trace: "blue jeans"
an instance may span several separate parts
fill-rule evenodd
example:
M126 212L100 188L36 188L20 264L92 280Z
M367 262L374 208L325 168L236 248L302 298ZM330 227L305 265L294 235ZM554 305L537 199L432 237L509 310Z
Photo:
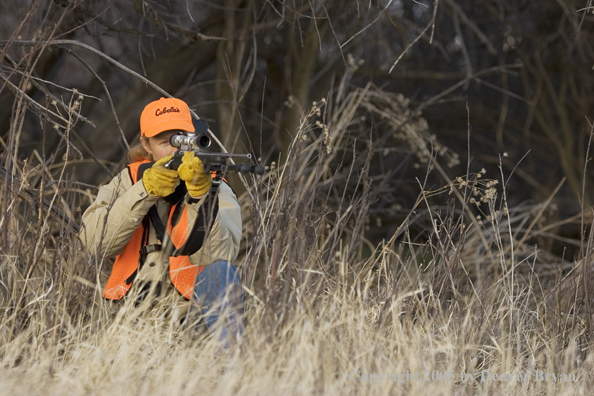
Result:
M235 267L226 261L222 260L205 267L196 278L192 303L202 308L202 318L207 328L211 331L220 331L220 341L227 347L239 338L244 331L241 323L243 311L242 306L242 292L240 280ZM192 306L191 310L196 309Z

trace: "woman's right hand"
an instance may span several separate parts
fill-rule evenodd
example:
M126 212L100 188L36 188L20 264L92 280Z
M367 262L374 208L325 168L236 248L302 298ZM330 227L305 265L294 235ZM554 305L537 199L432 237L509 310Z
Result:
M172 155L168 155L153 164L151 168L147 169L143 174L142 179L143 184L148 193L153 196L166 197L174 192L180 181L178 173L176 170L165 168L164 164L168 162L172 157Z

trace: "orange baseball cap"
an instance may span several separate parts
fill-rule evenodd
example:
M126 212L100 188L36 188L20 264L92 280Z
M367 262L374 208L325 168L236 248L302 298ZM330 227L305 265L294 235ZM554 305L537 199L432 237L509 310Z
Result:
M194 132L195 130L188 105L182 100L174 98L162 98L148 104L141 113L140 122L141 136L153 137L164 131L171 130L181 130L189 132Z

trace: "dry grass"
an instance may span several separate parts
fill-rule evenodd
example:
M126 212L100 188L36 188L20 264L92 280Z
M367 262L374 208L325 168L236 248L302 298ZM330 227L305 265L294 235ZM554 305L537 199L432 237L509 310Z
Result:
M445 182L443 188L427 191L420 182L420 199L390 240L375 245L365 239L370 203L379 192L369 177L371 145L353 157L353 143L355 126L361 124L361 112L389 115L389 123L411 144L430 169L439 169L440 158L431 153L432 139L423 131L421 119L396 116L407 104L382 95L371 87L350 92L343 84L329 103L317 103L300 127L284 166L274 168L241 199L245 212L245 240L239 264L245 289L246 312L245 340L241 346L224 350L210 334L190 334L167 320L167 301L146 312L102 300L97 284L105 279L110 263L87 255L69 227L47 209L23 198L30 180L50 177L43 167L14 169L15 178L8 177L3 190L0 284L0 394L87 395L125 394L160 395L372 394L459 395L564 395L587 394L592 385L593 355L589 354L590 324L588 293L589 250L585 249L584 259L565 262L529 243L547 230L539 221L547 205L507 208L504 179L496 185L478 173ZM80 206L81 191L56 182L50 190L37 192L62 211ZM532 374L524 381L480 381L483 370L499 374ZM421 215L431 224L421 239L414 240L409 226ZM574 382L537 381L536 372L576 377ZM419 374L412 382L397 374L406 372ZM448 202L448 209L434 209L434 201ZM484 212L478 220L475 200ZM475 377L462 381L461 374Z

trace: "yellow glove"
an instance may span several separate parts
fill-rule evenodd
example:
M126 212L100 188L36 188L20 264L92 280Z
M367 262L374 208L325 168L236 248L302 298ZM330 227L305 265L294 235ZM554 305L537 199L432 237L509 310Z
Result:
M164 167L164 164L172 158L171 154L154 163L151 168L147 169L143 174L142 181L145 188L151 196L165 197L173 193L178 185L180 180L176 170L169 169Z
M211 186L212 182L211 176L206 173L204 166L200 158L196 157L193 151L186 151L182 158L182 163L179 167L177 172L178 172L180 179L185 181L187 189L191 197L196 198L207 193Z

